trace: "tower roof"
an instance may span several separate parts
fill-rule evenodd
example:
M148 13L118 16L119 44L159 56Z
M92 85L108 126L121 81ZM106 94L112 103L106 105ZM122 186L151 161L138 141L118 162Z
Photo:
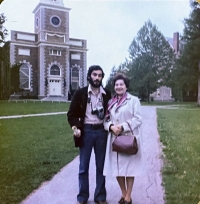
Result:
M40 0L40 1L39 3L33 11L34 14L41 6L46 7L51 7L55 9L58 8L64 10L68 12L72 9L68 8L67 9L64 5L63 0Z
M40 3L50 4L53 5L64 6L63 0L40 0Z

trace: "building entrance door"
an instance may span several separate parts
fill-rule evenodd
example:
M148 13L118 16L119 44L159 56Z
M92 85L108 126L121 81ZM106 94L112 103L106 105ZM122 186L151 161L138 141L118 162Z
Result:
M61 96L61 79L50 79L49 82L49 95L52 96Z

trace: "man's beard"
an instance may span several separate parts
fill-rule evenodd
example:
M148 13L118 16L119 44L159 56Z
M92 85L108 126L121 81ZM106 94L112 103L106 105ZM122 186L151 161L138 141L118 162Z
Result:
M92 87L97 88L99 88L102 84L102 79L101 81L97 80L95 80L99 82L100 83L96 84L95 83L90 77L89 80L88 80Z

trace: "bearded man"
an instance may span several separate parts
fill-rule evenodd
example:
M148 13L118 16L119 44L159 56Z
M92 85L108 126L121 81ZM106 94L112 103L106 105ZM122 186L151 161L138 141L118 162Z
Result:
M111 97L110 91L102 87L102 80L104 77L104 73L102 68L98 65L94 65L88 68L87 78L89 85L80 89L76 91L72 99L68 113L67 112L68 121L70 125L74 131L74 136L75 146L79 148L80 159L79 168L79 173L78 177L79 181L79 192L77 196L77 204L86 204L89 198L89 166L92 149L94 149L96 169L96 187L94 193L94 201L98 204L107 204L106 199L105 176L104 178L103 172L105 155L107 138L107 133L104 129L103 125L103 121L107 107L108 102Z

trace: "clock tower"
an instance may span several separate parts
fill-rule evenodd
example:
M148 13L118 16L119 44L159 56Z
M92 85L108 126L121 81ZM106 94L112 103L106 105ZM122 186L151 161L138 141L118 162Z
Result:
M82 87L87 85L86 75L87 67L86 63L87 61L87 41L83 39L69 38L69 13L70 9L64 6L63 0L40 0L35 9L33 10L34 16L34 33L18 31L11 31L10 52L10 60L11 64L21 63L20 71L20 88L22 91L22 97L26 95L33 98L52 100L52 98L57 97L62 100L69 100L75 91ZM28 5L28 1L26 1Z
M52 42L52 40L56 43L65 43L69 41L69 13L70 9L65 7L64 8L63 0L40 0L40 2L34 10L33 12L35 16L35 23L34 27L35 29L35 33L37 33L39 38L38 40L41 41L47 41Z

